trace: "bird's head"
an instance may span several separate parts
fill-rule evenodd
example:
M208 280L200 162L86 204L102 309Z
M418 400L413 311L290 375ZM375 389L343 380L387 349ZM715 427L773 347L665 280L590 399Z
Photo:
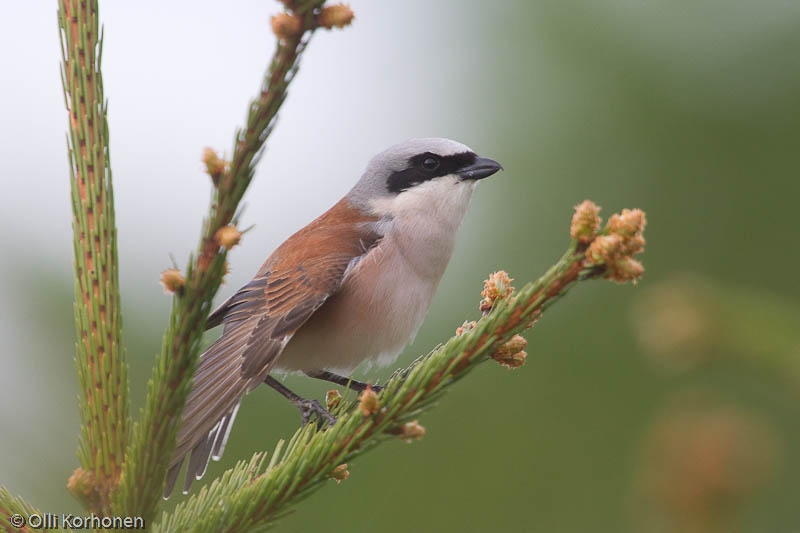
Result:
M409 140L386 149L371 160L361 178L347 196L352 203L374 214L390 217L417 216L421 213L437 214L446 219L463 216L477 181L490 176L503 169L499 163L491 159L480 157L466 145L446 138L424 138Z

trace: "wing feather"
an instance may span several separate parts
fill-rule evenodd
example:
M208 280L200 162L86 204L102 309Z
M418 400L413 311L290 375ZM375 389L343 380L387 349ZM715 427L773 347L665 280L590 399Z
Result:
M207 328L224 325L222 335L202 354L184 410L175 448L168 470L165 497L169 495L177 479L184 458L189 454L189 464L184 488L187 492L193 480L202 477L210 456L216 460L221 456L243 395L249 392L262 383L293 335L341 285L352 261L367 253L382 238L375 230L377 218L365 215L344 199L323 215L291 237L270 256L253 279L209 315Z

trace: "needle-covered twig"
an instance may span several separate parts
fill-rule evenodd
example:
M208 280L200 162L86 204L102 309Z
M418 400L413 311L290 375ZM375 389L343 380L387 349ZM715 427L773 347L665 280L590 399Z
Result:
M121 340L122 325L112 177L109 159L107 112L101 69L102 40L96 1L60 0L58 11L62 54L62 81L69 120L68 148L73 219L75 280L76 367L80 385L79 408L82 423L79 447L80 466L67 483L71 492L89 508L97 512L110 512L110 494L118 484L128 437L129 412L127 366Z

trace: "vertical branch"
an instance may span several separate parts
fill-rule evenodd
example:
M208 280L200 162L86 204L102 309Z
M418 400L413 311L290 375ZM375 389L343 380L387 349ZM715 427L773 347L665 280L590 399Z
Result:
M129 412L127 370L121 343L121 319L112 178L109 160L108 129L100 63L102 40L99 30L97 1L87 0L60 0L58 13L62 51L62 80L69 119L68 151L69 155L73 214L75 281L76 364L80 385L80 411L82 427L79 449L81 467L70 480L69 486L73 493L95 512L108 511L109 493L118 484L126 441Z
M215 196L204 224L196 256L190 257L185 277L176 286L169 327L163 339L162 350L148 385L146 404L140 420L134 426L132 439L128 449L119 492L113 501L116 514L142 516L148 523L156 512L185 401L191 388L192 378L200 351L200 343L213 298L220 285L225 272L225 259L227 250L218 237L220 230L234 221L238 205L254 175L256 165L298 66L298 62L312 32L318 27L332 27L318 22L324 0L285 2L289 12L276 16L289 24L279 32L273 18L273 28L280 39L258 95L250 104L246 126L237 133L230 165L223 164L214 171L208 170L216 187Z

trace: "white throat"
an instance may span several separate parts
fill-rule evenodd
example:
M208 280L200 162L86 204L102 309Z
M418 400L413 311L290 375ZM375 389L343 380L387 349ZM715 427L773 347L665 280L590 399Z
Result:
M394 196L374 199L370 201L370 207L375 215L390 218L423 218L436 220L442 224L458 227L465 214L468 207L477 181L465 181L454 175L448 175L430 180L415 186Z
M374 214L383 217L386 222L383 230L387 237L391 236L392 243L421 276L431 277L438 281L445 269L453 249L457 232L469 205L476 183L472 181L465 181L454 175L450 175L434 179L415 186L392 197L374 199L369 203Z

